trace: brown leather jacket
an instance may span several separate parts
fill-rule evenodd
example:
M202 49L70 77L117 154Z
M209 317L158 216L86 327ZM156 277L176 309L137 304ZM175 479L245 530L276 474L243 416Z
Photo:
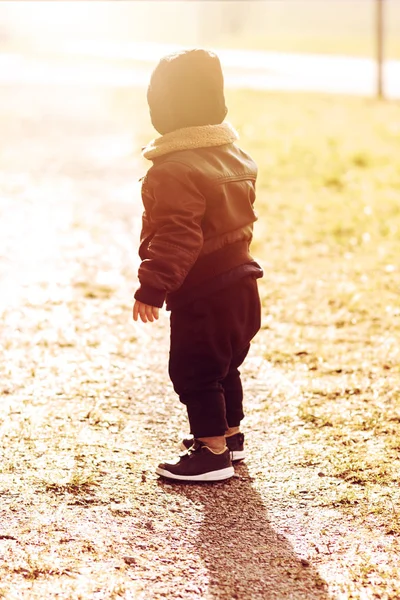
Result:
M186 149L156 157L142 184L142 197L144 208L139 254L142 261L139 270L140 287L135 294L136 299L150 305L161 307L167 297L167 305L197 286L206 285L213 279L242 265L255 264L249 252L249 246L252 239L253 225L257 218L253 209L257 168L253 160L234 143L229 143L220 146Z

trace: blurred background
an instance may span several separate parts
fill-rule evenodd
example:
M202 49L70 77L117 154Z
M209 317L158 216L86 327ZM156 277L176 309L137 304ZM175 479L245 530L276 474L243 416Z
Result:
M89 39L107 42L152 42L195 45L200 44L209 44L221 47L236 47L288 52L332 53L350 55L372 56L374 52L373 36L376 0L322 0L208 1L184 1L114 2L81 1L77 2L3 2L1 8L2 42L13 39L20 41L34 40L57 45L73 40ZM387 14L386 25L388 58L399 58L400 52L399 28L400 24L400 8L398 0L385 0Z
M224 50L221 57L227 70L228 85L278 89L296 89L365 94L375 93L375 70L372 62L377 52L377 6L384 6L384 38L386 94L399 97L400 68L393 61L400 58L400 3L396 0L334 0L196 1L192 0L164 1L103 2L90 1L70 2L3 2L0 6L0 46L3 51L30 52L29 78L34 81L49 77L58 82L85 80L92 83L128 85L144 82L148 74L145 66L153 65L158 56L180 46L206 46ZM3 57L0 74L3 81L26 76L27 65ZM65 61L56 73L38 61L45 53L56 54ZM104 69L85 69L83 62L89 58L102 60ZM80 70L73 73L68 68L73 58L81 58ZM122 69L125 61L135 61L135 74ZM105 61L118 61L118 72L105 69Z

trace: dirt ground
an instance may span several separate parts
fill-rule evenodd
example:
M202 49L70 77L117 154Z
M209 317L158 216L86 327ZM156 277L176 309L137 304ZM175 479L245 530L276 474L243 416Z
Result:
M299 445L305 430L312 432L312 419L299 418L299 406L303 399L299 374L291 375L265 358L272 342L267 316L244 369L247 415L244 428L249 459L236 468L236 477L222 484L182 486L161 482L153 472L158 462L175 454L180 436L187 431L184 410L176 398L167 377L168 341L168 315L164 312L155 326L132 323L131 308L138 261L136 254L141 212L138 180L146 167L140 156L140 122L135 135L115 113L113 92L97 89L8 86L0 92L0 277L1 374L0 555L0 596L9 599L178 599L246 600L362 598L400 598L398 574L398 532L364 524L353 502L322 505L317 500L328 491L341 498L351 486L348 482L323 472L316 462L299 460Z

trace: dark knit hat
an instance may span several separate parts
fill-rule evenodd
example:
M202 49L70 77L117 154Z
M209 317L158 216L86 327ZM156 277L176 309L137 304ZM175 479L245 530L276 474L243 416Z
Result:
M212 125L222 123L227 113L224 95L224 81L221 66L219 59L214 53L201 49L194 49L169 55L162 58L152 74L147 94L152 124L159 133L163 135L172 131L186 127L195 126Z

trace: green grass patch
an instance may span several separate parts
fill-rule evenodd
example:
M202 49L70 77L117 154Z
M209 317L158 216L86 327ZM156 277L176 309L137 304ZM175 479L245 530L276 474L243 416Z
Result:
M230 116L240 131L244 148L254 156L260 167L257 204L259 219L255 233L254 254L263 262L265 277L261 283L264 311L264 327L260 337L265 348L264 357L298 387L297 420L288 417L294 399L282 400L271 411L288 437L297 441L294 463L304 470L318 470L324 483L314 503L355 515L370 534L376 529L394 537L400 534L397 506L399 502L400 444L399 416L400 412L400 273L398 259L400 252L400 116L398 103L386 103L363 99L302 94L238 93L230 94ZM361 588L376 579L381 587L385 572L360 561L353 574ZM265 402L266 410L271 410L270 399Z

